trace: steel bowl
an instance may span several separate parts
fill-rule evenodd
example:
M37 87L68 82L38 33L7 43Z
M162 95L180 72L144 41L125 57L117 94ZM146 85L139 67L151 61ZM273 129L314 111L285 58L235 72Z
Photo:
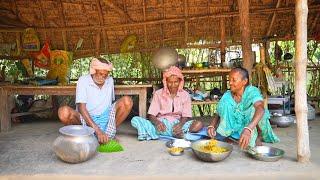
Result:
M256 147L248 149L246 152L249 156L254 158L258 160L264 161L271 162L277 161L283 157L285 152L281 149L276 148L267 146L256 146Z
M278 116L272 116L270 119L270 123L274 125L277 125L279 127L288 127L294 123L294 117L289 115L282 116L276 115Z
M172 151L170 147L168 150L168 151L170 155L175 156L179 156L183 155L184 151L184 149L183 148L179 148L180 150L176 152Z
M92 157L96 154L96 150L98 146L99 145L97 140L94 135L94 130L91 128L86 126L78 125L68 125L70 126L65 126L59 129L60 135L61 136L57 137L53 144L53 150L58 157L62 160L69 163L78 163L86 161Z
M201 151L201 147L206 145L210 140L199 140L192 143L191 146L192 149L197 158L198 158L203 161L210 162L216 162L221 161L227 158L231 153L233 149L233 146L227 143L219 141L217 141L217 146L225 148L229 151L221 153L209 153Z

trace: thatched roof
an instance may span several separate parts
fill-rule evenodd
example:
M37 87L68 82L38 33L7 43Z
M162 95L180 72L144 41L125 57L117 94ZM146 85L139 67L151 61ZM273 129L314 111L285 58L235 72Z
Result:
M15 42L25 27L34 27L38 33L41 43L50 38L52 49L62 49L73 50L79 39L84 39L81 49L76 53L77 57L94 55L95 51L97 36L100 32L100 53L119 53L121 44L128 35L135 34L138 40L134 50L141 51L146 51L165 46L170 46L179 48L188 47L218 47L220 39L220 22L225 21L227 45L239 43L240 35L238 5L236 0L171 0L93 0L1 0L0 5L0 43L8 43ZM295 21L295 0L250 0L250 17L251 33L254 43L271 38L282 39L286 38L294 39ZM309 0L308 34L311 39L320 30L320 0ZM204 45L198 45L199 40L205 40Z

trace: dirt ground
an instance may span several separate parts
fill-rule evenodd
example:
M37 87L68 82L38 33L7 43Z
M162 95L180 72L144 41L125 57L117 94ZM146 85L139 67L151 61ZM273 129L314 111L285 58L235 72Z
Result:
M130 122L126 121L119 129L117 135L125 150L117 153L99 153L91 159L85 162L78 164L70 164L60 161L56 156L52 150L52 143L59 135L58 131L62 124L55 120L40 120L14 125L11 131L6 133L0 133L0 179L78 179L104 179L108 177L124 179L157 179L172 178L195 179L210 179L214 178L233 179L255 178L262 179L319 179L320 171L320 117L317 115L317 119L309 122L310 143L311 153L311 162L303 164L296 161L296 125L286 128L275 128L274 130L282 142L274 144L265 144L285 150L285 156L277 162L265 162L254 160L249 157L236 146L230 156L223 161L216 163L209 163L198 160L193 154L192 150L187 150L183 156L173 156L169 155L165 146L165 141L158 140L148 141L137 141L136 136L136 131L130 126Z

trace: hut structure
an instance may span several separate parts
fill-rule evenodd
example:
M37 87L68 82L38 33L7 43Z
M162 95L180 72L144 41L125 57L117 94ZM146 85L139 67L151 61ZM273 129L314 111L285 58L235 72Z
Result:
M0 58L5 59L21 59L28 58L28 54L19 49L21 45L23 36L26 28L34 28L42 45L48 39L52 49L75 51L78 42L82 42L82 46L74 52L74 58L88 57L103 54L111 54L123 52L149 52L164 46L169 46L175 48L203 48L220 49L222 61L227 47L233 45L242 45L243 52L244 66L251 71L253 64L251 57L251 43L266 43L276 40L296 40L297 62L297 86L301 91L296 90L296 96L302 106L296 110L302 114L298 116L298 161L308 161L310 155L306 114L306 93L305 89L306 57L306 45L307 39L319 39L320 27L320 1L316 0L237 0L180 0L174 1L154 0L55 0L1 0L0 5L0 45L12 47L12 51L1 53Z

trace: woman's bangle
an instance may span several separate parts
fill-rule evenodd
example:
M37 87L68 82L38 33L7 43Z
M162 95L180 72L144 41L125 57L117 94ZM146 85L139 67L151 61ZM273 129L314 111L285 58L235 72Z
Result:
M214 126L210 125L206 128L210 129L208 128L214 128Z
M252 129L248 127L244 127L244 129L246 129L250 131L250 135L251 133L252 135L253 131Z

